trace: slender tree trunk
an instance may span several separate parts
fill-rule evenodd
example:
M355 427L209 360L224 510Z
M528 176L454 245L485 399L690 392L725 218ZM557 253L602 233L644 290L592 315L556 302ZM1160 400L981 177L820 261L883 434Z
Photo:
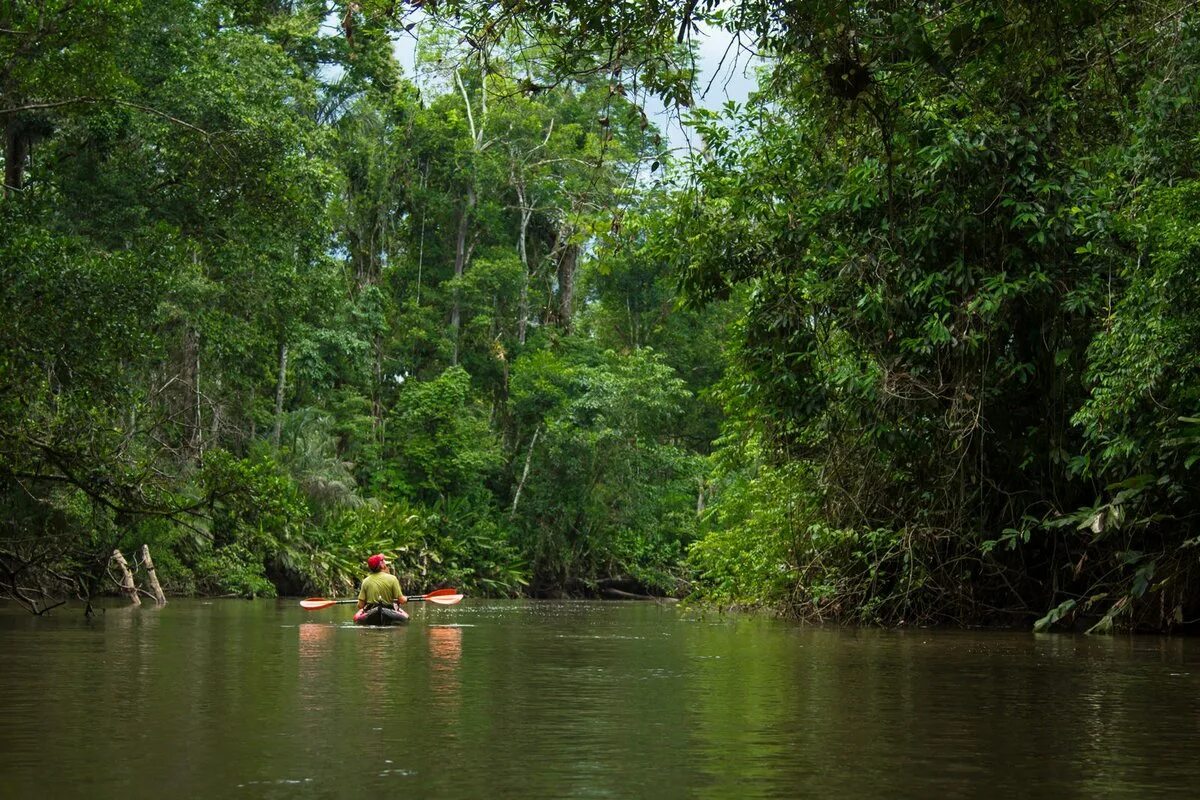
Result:
M249 437L248 441L252 442L257 440L257 422L253 411L255 398L253 391L243 396L239 405L239 415L242 420L248 417L249 427ZM245 444L245 440L241 443Z
M201 369L201 351L199 339L197 334L195 345L194 370L194 410L195 414L193 448L197 454L202 456L204 451L202 408Z
M466 88L459 72L455 70L454 77L462 97L472 143L473 153L477 155L485 149L484 139L488 113L487 104L487 72L481 59L480 111L477 125ZM474 174L471 184L468 188L456 240L455 271L455 279L462 279L469 256L466 243L471 214L477 202ZM451 320L451 325L454 344L453 363L457 365L459 354L459 335L461 324L460 289L456 286L454 292Z
M559 324L562 330L569 333L572 325L575 274L578 255L577 245L569 244L564 247L559 260L558 266L559 306L558 310Z
M455 255L454 274L456 281L461 280L464 274L467 258L467 235L469 228L471 214L476 202L476 195L474 187L469 187L464 203L457 234ZM458 354L459 334L461 323L460 290L456 284L454 291L451 318L451 325L454 342L454 364L458 362Z
M179 434L178 444L181 454L187 457L193 457L199 454L203 439L200 427L200 400L201 396L200 377L200 352L199 333L190 325L182 333L178 362L178 385L170 394L170 406L173 414L181 421L182 429Z
M637 317L633 311L631 299L627 296L626 300L628 317L630 321L631 347L636 349L640 346L639 341L639 329Z
M529 316L529 287L530 277L527 238L528 229L533 211L527 204L523 186L518 186L518 198L521 206L520 211L521 216L518 241L518 252L523 268L519 304L518 331L518 342L523 345L526 339Z
M281 342L280 346L279 369L276 390L274 424L272 439L273 446L277 449L280 445L284 396L285 392L288 351L287 342Z
M383 370L383 339L381 333L377 333L374 342L374 384L372 394L372 411L373 427L377 435L381 436L383 423L382 402Z
M510 517L515 516L522 491L528 477L531 466L532 455L540 432L541 426L536 427L530 443L521 478L515 491L513 501L510 512Z
M222 406L214 403L212 407L212 419L210 427L210 441L215 442L219 441L222 410Z
M415 303L418 307L420 303L421 284L422 278L426 220L424 213L421 222L418 258L418 265L415 292Z
M12 114L7 117L4 131L5 137L4 152L5 160L4 183L4 193L6 197L23 189L24 167L29 154L29 139L25 132L23 122L19 114Z

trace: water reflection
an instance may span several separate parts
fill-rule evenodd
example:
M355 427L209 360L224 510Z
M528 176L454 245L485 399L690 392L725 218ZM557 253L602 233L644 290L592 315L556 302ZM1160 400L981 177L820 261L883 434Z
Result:
M333 625L309 622L298 625L298 651L299 659L298 682L298 694L303 711L319 711L323 709L328 698L328 683L331 678L334 667L328 657L336 629Z
M334 625L315 623L303 623L298 626L299 636L299 652L302 659L311 659L324 656L328 649L331 638L335 630Z
M435 668L450 669L456 669L462 654L462 628L458 626L432 625L426 629L430 645L430 651L435 660Z
M750 798L819 795L842 797L1189 797L1200 779L1200 641L961 632L816 630L765 619L716 615L688 618L671 609L635 604L482 602L417 614L408 628L361 629L331 613L318 622L288 602L180 603L164 609L113 609L97 621L0 616L0 797L149 798L171 785L180 796L333 797L359 791L438 797Z
M445 626L429 626L426 632L429 648L431 673L430 678L430 690L446 710L457 709L461 687L459 669L462 653L462 628Z

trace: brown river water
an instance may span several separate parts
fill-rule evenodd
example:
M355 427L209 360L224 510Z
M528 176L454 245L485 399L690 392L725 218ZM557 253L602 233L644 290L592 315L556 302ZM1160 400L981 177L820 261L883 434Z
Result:
M306 613L293 601L172 601L166 608L113 608L89 622L77 608L36 619L12 605L0 605L0 798L341 798L391 796L408 800L483 798L1113 798L1200 797L1200 640L988 632L814 628L764 617L722 614L647 603L467 601L457 607L410 606L414 619L403 628L361 629L350 624L350 605Z

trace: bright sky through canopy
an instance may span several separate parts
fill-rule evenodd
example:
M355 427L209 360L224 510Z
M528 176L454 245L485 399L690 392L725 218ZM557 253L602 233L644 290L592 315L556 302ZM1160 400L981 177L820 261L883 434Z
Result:
M728 101L743 103L756 86L753 56L735 42L733 34L721 29L702 26L696 37L698 74L696 96L700 107L716 110ZM678 110L666 108L660 98L649 96L644 99L645 110L649 118L662 130L676 156L686 154L687 150L698 145L694 136L690 136L683 125ZM416 66L416 51L417 37L421 29L419 23L411 33L401 35L394 42L394 52L406 75L419 83Z

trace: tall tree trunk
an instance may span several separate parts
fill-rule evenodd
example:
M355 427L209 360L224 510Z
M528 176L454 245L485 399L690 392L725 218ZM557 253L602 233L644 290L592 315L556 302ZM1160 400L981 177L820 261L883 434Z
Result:
M530 443L521 478L515 491L513 501L510 512L510 517L515 516L522 491L528 477L530 471L533 452L541 429L540 425L536 427Z
M201 457L204 451L202 405L201 374L201 348L198 334L195 343L194 372L195 377L194 384L194 425L193 448Z
M467 235L469 228L471 214L476 203L476 195L474 187L468 187L457 233L454 270L454 276L457 282L463 277L467 259ZM460 290L456 284L453 295L453 302L450 321L454 343L454 364L458 362L459 336L461 321Z
M560 328L565 332L570 332L572 325L574 290L574 282L578 256L578 247L573 244L566 244L562 251L558 263L558 286L559 290L558 315Z
M199 455L203 444L201 408L201 376L200 341L199 332L189 325L183 330L179 356L179 380L177 390L173 390L171 406L173 412L181 422L178 445L183 456L189 458Z
M626 299L627 311L630 323L631 348L636 349L640 346L639 337L638 315L633 311L631 299L627 295Z
M520 206L520 224L518 240L518 254L523 267L519 304L518 329L518 341L522 346L525 342L529 317L529 299L528 295L530 278L527 237L528 229L532 215L532 210L527 202L523 186L518 183L517 189Z
M361 235L353 226L353 221L347 231L347 237L348 249L354 269L354 289L357 294L368 283L369 273L368 266Z
M272 439L273 446L277 449L280 445L283 411L284 393L285 394L288 347L286 341L280 343L279 369L276 390L274 424Z
M421 224L418 257L417 274L415 292L415 304L420 307L421 284L422 278L426 220L425 216L423 213Z
M212 413L212 420L210 426L210 441L214 443L219 442L220 438L220 431L222 419L222 406L214 402L211 409Z
M5 126L5 139L4 152L5 160L4 183L4 193L6 197L23 189L24 166L29 154L30 144L23 120L19 114L8 115Z
M249 425L249 439L242 442L243 444L247 441L252 442L257 439L257 421L253 410L256 399L252 391L247 398L244 396L240 404L240 414L242 418L248 417Z
M373 429L377 435L382 435L383 415L382 411L383 361L383 338L381 333L376 333L374 341L374 384L372 392L372 413Z
M472 151L476 156L485 149L484 139L488 113L487 102L487 72L481 59L480 111L477 125L466 87L460 74L456 69L454 75L464 103L464 108L472 141ZM474 175L471 184L468 188L456 240L455 269L455 280L462 278L469 255L466 242L471 213L477 201ZM454 348L453 353L453 363L457 365L459 354L459 335L461 324L460 294L457 285L454 292L451 321Z

